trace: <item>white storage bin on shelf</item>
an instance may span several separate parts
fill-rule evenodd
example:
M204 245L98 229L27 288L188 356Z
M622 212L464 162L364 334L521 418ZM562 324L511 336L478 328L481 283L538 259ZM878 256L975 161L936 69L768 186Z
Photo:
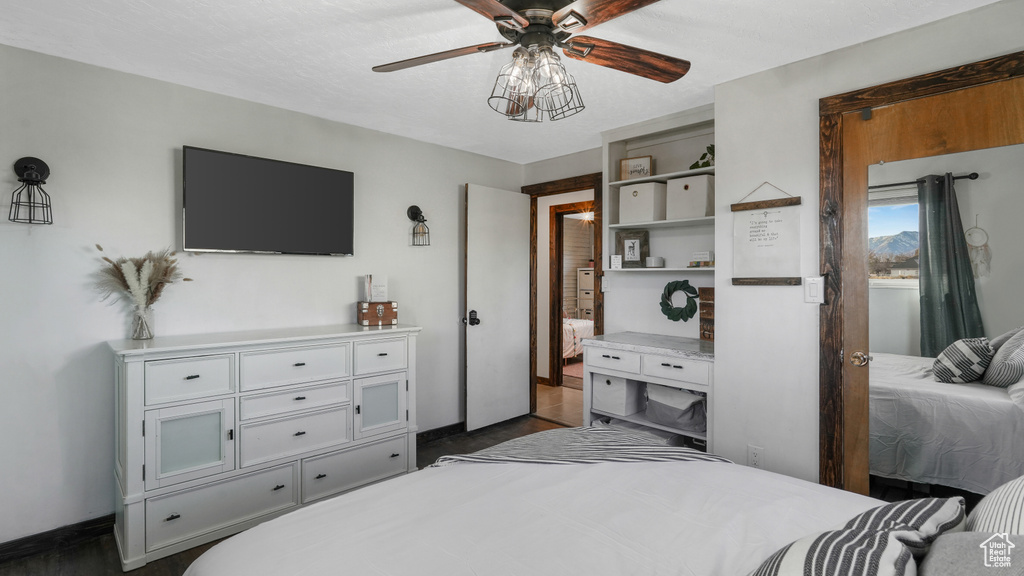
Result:
M641 383L636 381L614 376L595 374L593 385L593 405L594 409L621 416L627 416L638 413L644 409L644 396Z
M666 219L666 184L658 182L646 182L642 183L621 186L619 193L619 224L659 221Z
M671 220L706 217L714 215L714 175L698 175L689 177L675 179L667 181L666 200L666 219Z

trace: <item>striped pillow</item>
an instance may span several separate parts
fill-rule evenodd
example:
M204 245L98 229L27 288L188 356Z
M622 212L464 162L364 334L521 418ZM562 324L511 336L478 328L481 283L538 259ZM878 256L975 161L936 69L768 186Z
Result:
M999 348L1017 334L1024 331L1024 326L1022 326L1011 330L995 338L991 339L990 344L995 351L998 352Z
M937 381L947 383L963 383L976 381L982 378L995 353L991 347L986 337L956 340L940 353L933 364L933 371Z
M1020 477L1000 486L982 499L968 517L966 529L970 531L1005 533L1019 535L1024 533L1024 477Z
M922 499L893 503L870 510L855 517L841 529L808 536L784 547L766 560L751 576L900 576L917 573L914 558L923 556L933 541L943 532L962 530L964 515L963 498L956 497L945 499Z
M985 372L982 380L984 384L1005 388L1020 381L1024 376L1024 331L1020 331L1004 343L1000 347L993 357L989 366Z

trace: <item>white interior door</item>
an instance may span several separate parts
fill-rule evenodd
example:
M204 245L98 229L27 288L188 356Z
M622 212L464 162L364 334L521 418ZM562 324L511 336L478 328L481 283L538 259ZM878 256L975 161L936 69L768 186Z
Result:
M530 391L529 361L530 221L530 198L522 193L468 184L466 209L466 318L470 319L466 327L466 424L469 431L529 413Z

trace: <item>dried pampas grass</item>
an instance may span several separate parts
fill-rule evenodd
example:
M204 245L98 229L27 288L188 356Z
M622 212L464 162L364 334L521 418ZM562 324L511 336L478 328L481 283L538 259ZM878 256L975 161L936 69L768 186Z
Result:
M104 300L112 296L129 298L134 306L141 308L149 307L159 299L166 285L179 280L192 282L192 278L183 278L178 268L175 252L166 249L156 252L149 252L141 258L128 258L122 257L114 260L104 255L97 286L104 294ZM103 252L103 247L96 243L97 250Z

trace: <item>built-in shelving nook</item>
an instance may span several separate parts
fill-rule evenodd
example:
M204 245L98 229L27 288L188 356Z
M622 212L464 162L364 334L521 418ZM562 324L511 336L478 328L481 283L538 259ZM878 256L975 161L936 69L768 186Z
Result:
M666 183L670 180L714 173L715 167L689 169L714 142L714 106L706 105L701 107L602 133L603 147L603 245L608 247L604 252L602 265L605 296L606 331L635 330L698 337L697 322L671 322L661 315L657 302L667 282L686 278L694 287L714 287L714 267L688 268L693 252L714 251L714 215L680 219L620 223L619 193L622 187L647 182ZM638 267L611 269L611 256L616 254L616 233L623 230L646 230L649 238L649 255L664 258L664 268ZM622 159L652 156L652 175L624 180L619 173ZM714 214L713 203L708 214Z

